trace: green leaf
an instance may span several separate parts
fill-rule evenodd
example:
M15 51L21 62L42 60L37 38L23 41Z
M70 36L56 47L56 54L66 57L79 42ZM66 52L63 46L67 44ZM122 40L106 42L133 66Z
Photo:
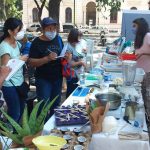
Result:
M36 122L37 114L40 106L43 101L41 101L37 103L34 107L30 115L29 120L29 124L31 132L31 134L34 129L36 124Z
M0 122L0 128L6 132L11 132L10 128L6 126L6 124L1 121ZM1 131L1 130L0 129L0 131Z
M58 97L57 95L48 105L46 102L43 108L41 111L41 112L38 117L36 121L36 123L35 127L33 131L34 134L39 132L41 128L41 125L45 119L47 115L47 114L51 107L54 103Z
M23 144L22 137L21 138L18 134L14 134L10 132L8 132L0 131L1 133L11 139L13 139L11 140L18 144Z
M18 134L21 134L22 129L20 125L13 119L3 110L1 108L1 111L6 118L10 123L15 130L16 130Z
M21 133L22 133L22 137L23 136L31 135L30 126L29 128L28 119L28 113L27 104L24 109L24 111L22 119L22 127L23 129Z

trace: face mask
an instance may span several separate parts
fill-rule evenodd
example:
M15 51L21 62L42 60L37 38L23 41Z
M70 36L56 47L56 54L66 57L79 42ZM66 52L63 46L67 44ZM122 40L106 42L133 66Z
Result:
M45 35L49 40L53 40L56 36L56 31L51 32L47 31L46 33L45 31Z
M132 29L132 33L135 34L136 34L137 30L137 28L133 27Z
M22 31L18 32L16 36L14 37L16 41L17 40L22 40L24 37L25 33L22 29Z

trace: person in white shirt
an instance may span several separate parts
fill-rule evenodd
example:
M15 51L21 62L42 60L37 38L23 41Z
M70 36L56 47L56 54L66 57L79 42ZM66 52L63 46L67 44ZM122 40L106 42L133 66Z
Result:
M83 39L83 35L81 31L79 31L78 35L78 39L79 41L76 45L75 47L76 51L84 57L87 52L87 45L86 40Z

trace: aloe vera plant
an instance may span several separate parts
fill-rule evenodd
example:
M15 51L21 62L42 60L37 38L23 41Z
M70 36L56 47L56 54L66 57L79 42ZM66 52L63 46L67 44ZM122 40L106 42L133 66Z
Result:
M16 133L14 133L10 132L10 128L4 122L0 121L0 126L2 130L0 132L4 135L13 140L16 144L20 144L23 145L23 138L26 136L34 135L41 131L43 128L45 119L49 110L56 100L58 96L57 96L49 103L45 103L39 115L38 112L40 106L43 101L40 101L40 102L36 104L31 113L29 117L28 114L27 106L26 105L22 116L22 123L21 125L19 124L14 120L5 112L1 108L1 111L11 125L16 131Z

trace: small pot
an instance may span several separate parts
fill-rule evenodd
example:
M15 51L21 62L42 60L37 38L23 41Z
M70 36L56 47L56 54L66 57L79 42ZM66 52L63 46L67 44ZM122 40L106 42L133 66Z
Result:
M95 96L98 101L99 101L102 106L106 106L106 103L109 102L110 104L110 108L108 109L113 110L114 110L118 109L121 104L121 100L122 98L119 94L115 93L105 93L101 94L96 94Z

